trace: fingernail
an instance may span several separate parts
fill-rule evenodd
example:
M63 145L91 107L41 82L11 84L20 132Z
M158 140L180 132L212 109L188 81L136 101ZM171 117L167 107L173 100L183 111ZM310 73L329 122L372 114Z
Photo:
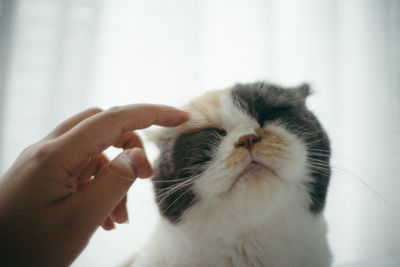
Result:
M128 220L128 213L126 208L123 208L122 212L122 216L123 220L122 223L126 223Z
M181 112L181 114L183 121L187 121L190 117L190 113L186 111L181 110L177 110L180 114Z
M169 112L168 116L169 116L177 123L181 123L185 122L190 119L190 114L189 112L174 108L170 109L169 108Z
M130 161L132 167L135 172L135 175L137 175L139 171L139 170L143 163L145 159L144 153L142 149L140 148L134 148L130 150L129 150L128 154Z
M142 178L147 178L152 176L153 174L153 170L151 164L150 164L147 159L141 166L139 170L138 177L144 179Z

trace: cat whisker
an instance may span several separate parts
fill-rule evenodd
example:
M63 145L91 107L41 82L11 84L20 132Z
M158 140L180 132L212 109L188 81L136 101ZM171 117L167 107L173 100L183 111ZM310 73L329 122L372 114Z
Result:
M173 188L168 188L168 190L160 194L159 194L158 198L162 197L161 198L158 202L161 203L163 203L169 196L183 188L187 187L188 186L190 190L190 185L193 184L196 177L192 177L191 179L187 180L184 182L178 184L174 186L169 186Z
M173 206L173 204L177 201L184 195L189 191L192 189L190 188L185 191L178 197L165 209L163 209L163 213L166 213L164 212L168 211L169 208Z

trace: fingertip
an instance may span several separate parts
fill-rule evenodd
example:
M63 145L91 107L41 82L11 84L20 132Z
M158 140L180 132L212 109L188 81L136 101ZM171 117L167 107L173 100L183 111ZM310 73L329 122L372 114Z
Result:
M141 148L136 147L129 150L127 151L131 166L132 167L134 171L137 177L143 164L144 162L145 164L146 160L143 149Z
M182 110L179 110L181 113L182 120L185 121L189 120L191 114L190 113L190 112Z
M143 149L141 148L133 148L129 153L131 164L134 164L133 168L137 177L142 178L146 178L152 175L153 171L151 165L148 160ZM137 155L135 154L138 153Z
M175 111L176 113L177 120L179 124L188 121L190 117L190 113L186 111L182 110L178 110L178 109Z
M153 171L151 165L147 159L146 157L146 159L142 165L141 166L138 172L137 176L140 178L146 178L150 177L153 173Z
M172 127L177 126L185 122L190 118L190 114L189 112L170 107L164 107L166 108L162 108L157 120L156 124L163 126Z
M111 216L112 218L115 222L120 224L125 223L128 221L128 214L127 209L125 205L121 205L123 206L118 206L112 211Z
M115 227L115 225L112 219L108 216L104 221L101 226L102 226L103 229L107 231L113 230Z

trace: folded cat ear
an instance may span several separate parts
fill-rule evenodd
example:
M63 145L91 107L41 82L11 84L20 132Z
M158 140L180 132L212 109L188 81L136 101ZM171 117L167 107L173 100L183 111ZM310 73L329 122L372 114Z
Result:
M293 100L296 104L305 105L306 99L312 92L309 85L310 84L304 83L299 86L292 89L293 95Z

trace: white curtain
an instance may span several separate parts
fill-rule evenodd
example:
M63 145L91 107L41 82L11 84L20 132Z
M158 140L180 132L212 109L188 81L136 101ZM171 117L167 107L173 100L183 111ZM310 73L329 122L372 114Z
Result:
M267 80L289 85L305 81L311 83L315 92L308 105L321 119L331 137L333 150L333 173L326 212L329 229L329 239L338 265L348 262L365 262L361 265L387 259L398 264L397 258L400 247L400 126L400 1L394 0L301 0L201 0L18 0L0 0L0 35L11 45L1 45L0 57L9 59L0 63L1 106L0 129L1 145L0 170L2 174L25 146L39 139L61 120L89 106L107 107L129 103L144 102L161 103L178 106L207 90L225 87L237 82ZM148 236L157 218L157 210L152 200L151 185L146 181L138 181L131 189L129 202L131 218L130 224L120 226L112 234L98 230L89 246L73 266L114 266L139 249ZM149 143L148 152L151 158L156 157L157 151Z

